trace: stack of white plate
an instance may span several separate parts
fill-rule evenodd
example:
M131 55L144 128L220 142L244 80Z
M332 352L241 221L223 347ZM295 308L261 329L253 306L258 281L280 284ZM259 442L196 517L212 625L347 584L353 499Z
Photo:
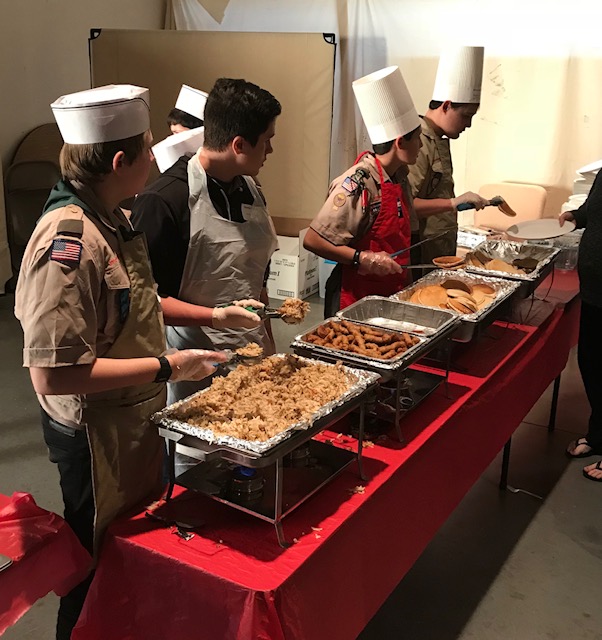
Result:
M584 166L577 170L577 177L573 183L573 195L569 197L568 201L563 204L560 212L571 211L576 209L584 203L591 188L598 172L602 167L602 159Z

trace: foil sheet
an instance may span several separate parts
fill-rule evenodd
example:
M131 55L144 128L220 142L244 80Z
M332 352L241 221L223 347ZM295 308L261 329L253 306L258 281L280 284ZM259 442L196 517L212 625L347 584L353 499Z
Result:
M461 270L438 270L431 272L390 298L414 304L409 301L414 292L421 287L429 285L437 285L448 279L456 279L471 285L479 283L485 283L492 286L496 292L496 296L491 304L471 314L462 314L452 309L448 310L460 318L464 322L478 323L489 314L520 287L520 282L516 282L506 279L490 277L484 277Z
M210 444L223 445L245 453L263 454L292 435L295 431L308 429L318 420L330 414L334 409L343 405L359 395L380 378L377 374L344 366L344 371L356 377L356 382L352 384L347 391L336 399L324 405L308 418L302 421L292 424L286 429L265 441L251 441L223 435L217 435L210 429L205 429L180 420L176 417L178 409L188 406L194 399L207 392L209 388L200 391L187 398L179 401L152 415L151 420L167 429L198 438ZM276 358L294 357L303 362L328 366L336 366L331 364L288 354L274 354Z
M503 240L487 240L476 246L473 251L481 251L492 259L498 258L511 264L516 258L531 258L538 260L539 264L532 272L524 274L514 274L500 271L485 269L466 264L464 269L468 272L493 277L497 277L522 281L536 281L545 267L556 258L560 251L558 248L514 242Z
M450 311L423 306L419 306L378 296L368 296L339 311L336 315L343 319L376 327L380 329L403 332L425 337L435 337L443 333L457 322L457 316Z
M314 331L319 327L329 322L340 322L341 318L333 317L320 323L296 336L291 344L292 349L300 348L310 353L316 358L326 355L332 358L336 358L342 362L357 367L369 366L373 370L384 372L394 372L408 366L408 361L416 359L417 353L421 352L428 339L417 335L419 342L408 349L403 353L391 359L380 359L339 349L314 344L305 340L304 336ZM396 333L390 329L380 328L378 330L387 333Z

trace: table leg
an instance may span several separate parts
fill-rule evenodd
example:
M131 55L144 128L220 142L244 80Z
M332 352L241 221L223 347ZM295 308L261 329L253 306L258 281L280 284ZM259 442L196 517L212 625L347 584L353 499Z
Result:
M279 457L276 462L275 473L275 516L274 523L276 530L279 545L283 548L287 548L292 545L286 541L282 527L282 511L283 489L283 461L282 457Z
M360 406L360 412L357 451L358 470L359 474L361 480L365 481L366 479L363 469L363 457L362 459L363 451L364 432L365 426L365 401Z
M175 456L176 442L170 439L167 439L168 449L169 482L165 500L168 501L171 497L174 489L175 483Z
M402 434L400 425L401 415L401 383L403 372L399 372L396 377L396 385L395 408L395 428L398 439L400 443L404 443L404 439Z
M502 467L500 476L499 489L502 490L506 490L508 485L507 483L511 444L512 437L511 436L505 445L503 450Z
M557 409L559 394L561 378L561 374L560 373L554 381L553 390L548 427L548 432L552 433L555 429L555 426Z

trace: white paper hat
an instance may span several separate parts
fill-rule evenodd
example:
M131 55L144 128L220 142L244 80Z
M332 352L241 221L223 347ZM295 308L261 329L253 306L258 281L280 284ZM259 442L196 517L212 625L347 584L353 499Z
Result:
M86 144L119 140L140 134L150 129L150 98L148 89L131 85L107 85L62 96L50 105L64 141L71 144Z
M358 105L372 143L376 144L390 141L408 133L420 126L420 120L400 70L396 65L380 70L354 81L352 85Z
M196 89L187 85L183 84L177 99L175 106L175 108L185 112L204 121L204 110L208 95L207 93Z
M437 74L434 87L432 99L438 101L444 102L448 100L454 102L476 104L480 103L483 69L484 47L463 46L446 49L440 56Z
M204 127L201 127L184 131L169 136L165 139L153 146L152 149L158 167L161 173L165 172L168 169L182 156L187 153L195 153L202 146L204 137Z

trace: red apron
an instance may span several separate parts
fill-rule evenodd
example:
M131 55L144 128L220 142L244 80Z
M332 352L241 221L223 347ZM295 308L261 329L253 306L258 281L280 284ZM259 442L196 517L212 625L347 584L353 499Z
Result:
M378 252L394 253L411 245L410 211L400 184L384 180L382 166L375 155L375 161L379 172L381 192L380 209L371 228L355 246L359 251L367 250ZM389 296L401 290L407 283L406 270L399 274L391 274L386 276L360 275L357 269L349 265L342 265L342 279L340 301L340 310L368 295ZM408 251L394 259L399 264L408 264L410 256ZM366 154L371 152L363 152L356 160L355 165Z

